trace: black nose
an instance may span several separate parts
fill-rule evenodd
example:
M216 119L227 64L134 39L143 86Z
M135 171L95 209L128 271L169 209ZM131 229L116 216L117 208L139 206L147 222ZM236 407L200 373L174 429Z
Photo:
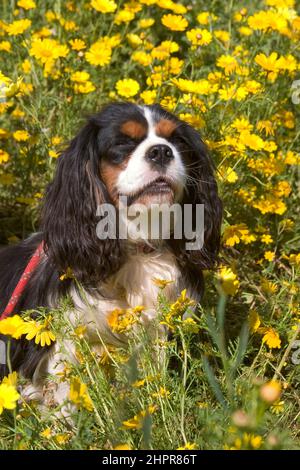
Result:
M174 157L172 149L169 146L165 145L155 145L150 148L146 153L146 158L152 162L156 165L163 167L169 164L170 162Z

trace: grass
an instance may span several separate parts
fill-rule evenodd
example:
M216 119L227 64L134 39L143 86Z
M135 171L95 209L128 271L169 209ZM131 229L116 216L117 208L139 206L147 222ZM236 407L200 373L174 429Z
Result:
M296 341L299 336L299 191L299 109L296 80L299 75L299 12L293 1L209 2L209 15L196 17L207 10L207 3L182 1L182 5L193 7L182 13L189 23L185 31L172 31L161 23L162 16L173 12L160 2L151 6L140 2L141 9L119 2L117 11L136 11L130 21L114 20L116 13L101 14L87 2L39 1L35 9L18 8L17 2L7 0L1 3L0 42L1 65L0 86L0 220L0 244L14 243L38 228L39 210L45 186L51 180L59 151L83 122L83 117L113 99L130 99L136 102L158 102L198 128L209 147L216 166L220 193L224 203L223 236L220 271L206 274L206 293L190 324L181 319L183 306L174 317L162 291L158 303L158 321L171 322L172 337L168 341L151 339L140 325L128 330L129 344L127 349L107 349L101 353L93 352L80 327L76 329L64 321L64 311L71 307L69 298L53 313L51 327L58 338L66 337L76 344L78 362L65 364L64 379L72 384L73 422L57 418L53 406L41 411L36 404L20 402L14 411L4 410L0 417L0 449L111 449L121 445L133 448L176 449L181 447L203 449L299 449L300 426L299 369ZM106 35L114 39L98 46L110 56L106 65L95 65L86 53L94 42ZM31 25L20 35L6 25L24 18L31 19ZM195 27L212 34L206 45L201 41L208 33L199 32L195 49L186 33ZM35 51L44 44L39 38L54 38L47 61ZM163 40L176 42L179 50L171 53L156 48ZM135 79L140 89L136 92L133 83L126 92L115 85L125 78ZM69 40L82 39L86 47L79 51L73 49ZM138 21L151 17L156 21L148 29ZM89 75L79 81L73 73L85 70ZM179 58L180 63L170 62L170 55ZM295 10L281 9L284 4Z

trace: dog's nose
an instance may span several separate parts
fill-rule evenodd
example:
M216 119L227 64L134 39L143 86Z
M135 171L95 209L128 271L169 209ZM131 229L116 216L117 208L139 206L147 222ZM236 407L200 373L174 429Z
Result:
M172 149L167 145L157 145L150 147L148 151L146 153L146 158L150 161L154 163L156 165L163 167L169 164L174 157L174 155Z

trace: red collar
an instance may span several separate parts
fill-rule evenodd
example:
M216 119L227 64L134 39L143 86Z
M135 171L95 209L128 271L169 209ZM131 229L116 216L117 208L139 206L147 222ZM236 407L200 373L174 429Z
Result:
M26 267L13 292L7 305L0 317L0 321L11 315L32 275L35 269L39 263L44 252L43 246L44 246L43 240L38 246L34 253L30 259Z

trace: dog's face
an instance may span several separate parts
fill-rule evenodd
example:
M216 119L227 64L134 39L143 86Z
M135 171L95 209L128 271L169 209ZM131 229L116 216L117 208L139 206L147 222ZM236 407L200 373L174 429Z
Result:
M196 130L159 106L139 106L132 103L113 103L103 108L99 113L92 116L59 158L55 176L46 194L43 216L43 227L45 244L49 258L60 271L65 271L68 267L72 269L78 279L91 284L108 277L119 269L126 256L125 243L117 238L113 239L99 239L96 229L99 218L96 211L100 204L113 203L115 207L119 208L121 197L127 198L126 205L131 206L137 204L147 208L154 204L188 204L194 209L199 204L204 205L204 244L201 249L193 251L186 249L185 239L167 241L167 248L172 251L178 259L202 269L208 269L215 264L219 248L222 208L218 193L212 165L205 146Z
M120 196L126 196L128 205L137 204L142 204L148 207L154 203L163 203L172 204L182 199L187 178L187 174L183 148L185 144L180 135L180 123L177 118L164 111L160 107L142 106L129 105L127 109L123 109L119 116L116 111L112 120L99 132L100 154L100 174L112 201L117 205ZM188 152L187 147L184 152Z

